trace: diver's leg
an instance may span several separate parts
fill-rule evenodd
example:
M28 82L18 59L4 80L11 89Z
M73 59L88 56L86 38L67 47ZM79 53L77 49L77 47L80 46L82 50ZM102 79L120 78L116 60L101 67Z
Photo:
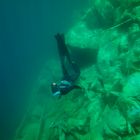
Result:
M71 64L74 72L72 76L71 77L72 81L73 81L77 80L80 75L80 69L77 64L73 61L72 64Z
M63 75L66 75L64 76L68 78L66 79L70 79L69 80L74 82L74 81L78 79L76 78L78 78L80 74L80 70L78 66L75 62L71 60L69 53L67 53L67 57L66 55L65 60L63 58L65 72L67 72Z
M65 56L62 57L64 58L60 57L62 58L61 61L61 65L63 74L63 78L61 79L70 81L75 82L73 81L77 80L77 78L78 78L80 74L80 70L77 64L69 58Z
M63 78L61 79L65 80L69 80L70 74L69 76L68 69L66 66L66 61L64 56L62 60L61 58L61 66L63 74Z
M73 81L77 80L77 78L78 78L80 74L80 70L77 64L73 61L72 61L67 57L66 56L64 60L64 57L61 61L61 64L64 78L63 79L71 81L75 82Z
M66 61L65 63L66 59L67 48L65 44L64 34L59 34L59 33L55 35L55 38L57 42L57 46L59 54L61 66L63 77L68 77L68 73L66 67Z
M60 58L62 70L64 78L62 79L66 79L74 81L77 79L80 74L80 72L79 68L71 59L69 52L65 43L65 41L64 34L57 34L55 37L57 41L57 44Z

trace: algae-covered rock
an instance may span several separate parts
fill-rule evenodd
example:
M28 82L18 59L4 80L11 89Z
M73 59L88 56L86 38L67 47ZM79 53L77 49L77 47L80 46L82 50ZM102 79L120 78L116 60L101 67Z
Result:
M84 22L79 22L67 33L66 38L66 40L67 44L71 46L72 47L85 48L89 48L93 49L98 47L98 44L96 39L97 39L96 35L93 30L88 29Z
M140 11L139 13L140 9L140 2L139 0L139 4L134 8L132 12L133 12L135 18L138 23L140 22Z
M133 106L127 111L128 115L128 119L131 124L134 126L132 127L136 127L140 125L140 106L139 105L135 103L135 106Z
M39 129L39 124L35 123L28 125L27 125L24 129L21 136L21 140L33 140L37 138Z
M106 1L102 0L92 0L91 5L92 3L91 8L86 14L84 17L84 20L89 29L93 29L95 28L99 29L106 28L113 25L114 24L115 12L114 8L111 2L107 0Z
M123 34L125 35L121 35L119 41L120 39L119 46L118 50L120 55L128 52L130 45L129 47L130 44L129 43L127 34Z
M125 86L124 85L123 92L123 96L130 97L131 96L132 97L136 96L135 97L140 95L140 73L138 72L135 73L129 76Z
M140 135L136 135L138 136L134 136L129 139L131 140L139 140L140 139Z
M70 48L72 55L72 56L78 64L78 65L82 67L96 63L98 48L99 47L98 43L98 39L96 35L96 30L95 32L88 29L84 22L78 22L74 27L70 29L66 36L66 42Z
M96 69L96 68L94 65L90 67L81 71L81 74L80 81L79 81L81 86L85 89L89 89L89 90L93 88L96 88L97 82L99 85L98 80L97 74L98 76Z
M109 110L109 114L106 119L108 127L109 127L109 129L117 135L121 135L120 136L129 134L128 129L127 123L126 120L122 115L119 110L115 109L114 109L110 111Z

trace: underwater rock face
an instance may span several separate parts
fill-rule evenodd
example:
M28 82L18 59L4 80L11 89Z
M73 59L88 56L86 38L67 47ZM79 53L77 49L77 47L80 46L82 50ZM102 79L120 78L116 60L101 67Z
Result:
M136 96L140 96L140 73L139 72L135 72L137 73L134 73L128 77L128 82L127 80L125 87L124 85L123 94L125 96L130 96L128 97L132 96L130 97Z
M96 32L94 32L88 29L84 23L85 22L78 22L73 28L73 29L68 32L66 36L66 42L70 48L72 56L76 62L77 62L80 67L85 67L91 65L97 61L97 56L98 50L99 48L97 39L100 39L96 37Z
M83 19L85 22L88 28L92 30L93 29L97 28L99 29L106 28L112 26L113 26L113 25L115 18L115 11L113 6L111 2L107 0L92 0L91 5L91 7L84 16Z
M56 81L60 79L61 75L60 76L61 71L59 68L57 61L48 62L43 71L39 77L38 83L35 89L35 101L27 115L22 126L19 130L15 140L28 140L26 139L35 140L33 139L40 140L140 140L140 37L140 0L92 0L90 6L81 18L74 26L70 28L66 35L66 42L70 50L73 57L81 68L81 74L76 84L77 84L82 88L77 90L76 89L59 99L54 98L50 96L50 70L52 76ZM33 133L30 131L34 125Z
M67 33L66 38L66 42L69 46L70 44L70 47L85 48L97 48L98 46L97 40L98 38L96 36L96 30L95 32L87 28L87 27L84 22L79 22Z

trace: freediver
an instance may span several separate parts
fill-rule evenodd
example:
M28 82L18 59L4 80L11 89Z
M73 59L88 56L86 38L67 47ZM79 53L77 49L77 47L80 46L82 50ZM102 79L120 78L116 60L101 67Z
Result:
M53 96L57 96L59 97L63 95L65 95L71 91L72 90L76 88L80 88L79 86L75 85L75 81L77 80L80 75L80 70L76 63L71 59L69 52L67 48L67 44L66 46L65 41L64 34L59 34L59 33L55 35L55 38L57 42L57 45L60 59L62 71L63 76L61 80L58 84L54 82L54 83L51 84L51 88Z

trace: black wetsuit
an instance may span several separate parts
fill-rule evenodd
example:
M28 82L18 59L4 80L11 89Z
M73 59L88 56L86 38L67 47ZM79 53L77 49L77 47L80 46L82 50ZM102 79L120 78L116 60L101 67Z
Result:
M64 35L62 34L56 34L55 36L57 43L58 50L60 58L61 66L63 74L63 77L61 81L55 88L52 85L52 91L53 93L57 91L59 91L61 95L67 94L70 91L75 88L80 88L73 83L78 79L78 78L80 74L80 70L76 63L73 61L72 60L70 56L69 52L65 43ZM69 82L68 83L68 84L65 83Z

